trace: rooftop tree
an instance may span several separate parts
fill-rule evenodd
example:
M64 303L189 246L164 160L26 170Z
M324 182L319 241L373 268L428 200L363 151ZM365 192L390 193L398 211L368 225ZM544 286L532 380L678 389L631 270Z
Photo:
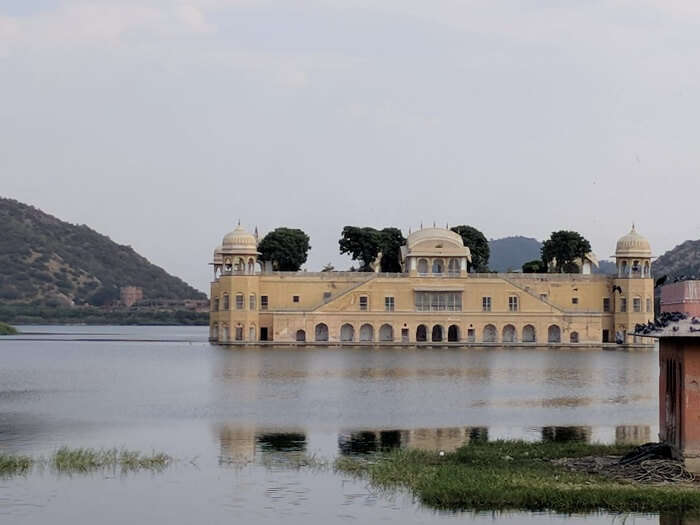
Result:
M401 272L400 247L405 243L405 239L399 229L391 227L380 230L370 227L345 226L343 230L339 244L341 254L349 254L355 260L360 262L359 270L365 272L372 271L371 266L381 252L380 268L382 272Z
M548 266L554 264L556 273L568 273L578 271L577 259L581 259L592 250L589 241L577 232L573 231L562 230L552 233L550 238L543 243L541 251L542 253L542 261Z
M310 238L306 233L299 229L279 227L269 233L262 239L258 245L258 249L261 254L259 258L262 261L271 261L274 270L281 271L299 271L302 265L306 262L309 249L311 248L309 244Z
M471 226L465 225L461 225L451 228L452 231L459 234L462 238L464 243L470 250L472 259L471 268L476 272L487 272L490 253L489 245L487 239L481 231Z

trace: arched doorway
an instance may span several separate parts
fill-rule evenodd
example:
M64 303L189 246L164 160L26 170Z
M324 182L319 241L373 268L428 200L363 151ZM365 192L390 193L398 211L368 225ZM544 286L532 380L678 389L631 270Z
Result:
M315 328L315 341L324 342L328 341L329 339L328 326L324 323L318 323Z
M421 274L427 274L428 272L428 261L425 259L420 259L418 262L418 273Z
M574 332L576 331L570 333L570 343L578 343L579 341L579 336L578 332Z
M426 342L427 340L427 328L426 326L421 324L417 327L416 332L416 341L419 342Z
M458 342L460 339L460 331L458 326L453 324L448 327L448 342Z
M561 331L559 326L555 325L551 325L548 329L548 343L561 343Z
M489 324L484 327L483 336L483 342L494 343L492 342L497 342L497 333L496 328L493 324Z
M444 338L443 331L443 327L440 325L434 325L432 329L431 340L433 342L442 342Z
M345 324L341 326L340 336L342 342L350 342L354 341L354 327L350 324Z
M218 338L218 332L219 330L218 323L213 323L210 329L210 339L215 340L219 339Z
M255 325L251 325L249 328L249 334L248 341L254 341L258 338L256 337L257 331Z
M440 274L444 273L444 263L442 259L435 259L433 262L432 269L432 273L435 274Z
M296 335L296 341L299 342L305 342L306 340L306 334L304 330L300 329L301 330L297 330Z
M516 330L514 326L509 324L504 326L502 336L502 342L507 343L513 343L517 341L517 337Z
M527 325L523 328L522 337L522 341L525 342L536 342L536 333L535 329L533 325Z
M379 340L383 342L388 342L393 341L393 327L388 324L384 324L380 327L379 336Z
M360 342L370 342L374 340L374 330L372 325L368 324L363 324L360 328Z

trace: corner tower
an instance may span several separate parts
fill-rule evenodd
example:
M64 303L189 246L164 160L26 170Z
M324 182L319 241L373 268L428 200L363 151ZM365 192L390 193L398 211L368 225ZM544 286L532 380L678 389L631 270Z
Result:
M210 340L222 342L235 341L253 342L258 340L258 320L259 282L260 268L258 264L257 238L239 225L235 229L224 236L221 246L215 250L213 260L214 280L211 284Z
M615 307L614 318L616 339L627 342L627 334L633 333L636 325L652 320L654 316L654 291L651 270L652 253L649 241L637 232L634 225L629 233L620 238L617 242L615 255L617 270L617 275L613 282L613 294Z

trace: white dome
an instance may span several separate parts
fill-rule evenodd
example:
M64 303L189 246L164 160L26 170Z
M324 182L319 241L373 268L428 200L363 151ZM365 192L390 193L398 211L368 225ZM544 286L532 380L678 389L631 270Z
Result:
M222 244L222 252L228 254L257 254L257 241L254 235L249 233L239 225L235 229L224 236Z
M464 247L463 239L460 235L450 230L441 228L427 228L416 231L410 234L407 239L407 245L409 250L413 247L420 243L429 242L435 242L435 244L446 243L452 246L460 247Z
M622 237L617 242L615 256L618 257L635 257L648 258L652 256L652 253L649 241L637 232L633 224L631 231Z

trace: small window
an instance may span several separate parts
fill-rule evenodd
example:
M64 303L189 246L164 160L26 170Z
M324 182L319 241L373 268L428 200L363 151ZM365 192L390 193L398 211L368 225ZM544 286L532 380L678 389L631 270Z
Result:
M249 310L254 311L255 311L257 307L256 302L256 296L251 294L249 297Z
M647 298L646 301L646 312L649 313L652 311L652 302L650 298Z
M508 301L509 307L509 311L514 312L518 311L519 306L518 301L518 297L516 296L509 296Z
M261 310L267 310L268 308L268 296L264 295L262 295L261 298Z
M388 296L386 297L385 298L385 311L394 311L395 309L395 298L393 297Z
M300 297L298 295L294 295L293 298L293 303L299 303L300 301Z
M539 296L541 301L547 301L548 299L548 295L545 293L541 293Z
M606 298L603 298L603 312L609 312L611 311L610 304L610 298Z
M235 340L238 341L242 341L243 339L243 327L240 325L238 325L235 330Z
M641 311L641 298L633 298L633 311L636 313L640 313Z
M223 297L223 307L224 311L228 311L229 309L229 297L226 293Z
M213 311L219 311L220 307L220 302L219 298L215 298L213 302Z
M368 297L366 296L360 296L359 301L359 306L361 311L367 311L368 309Z
M486 312L490 312L492 308L491 299L491 297L482 297L482 311Z
M245 309L244 308L244 298L243 294L237 294L236 297L236 309L241 310Z
M620 301L620 312L627 312L627 299L625 298L621 298Z
M573 305L578 305L579 303L579 298L577 297L572 297L572 299L571 300Z

